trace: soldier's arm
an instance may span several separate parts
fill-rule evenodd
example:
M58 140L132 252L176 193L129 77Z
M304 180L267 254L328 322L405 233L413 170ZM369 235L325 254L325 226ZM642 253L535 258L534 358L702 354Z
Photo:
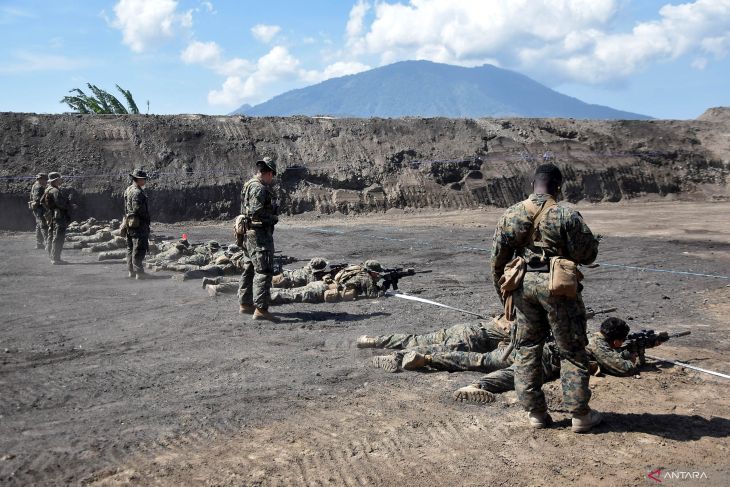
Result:
M605 339L592 337L586 349L593 357L600 367L602 372L610 375L619 376L628 376L633 375L638 371L634 362L625 358L620 351L611 348Z
M149 223L151 219L150 216L147 202L147 198L146 194L142 191L138 191L135 200L136 200L137 212L138 215L142 221Z
M593 263L597 256L599 243L599 239L595 237L579 212L573 211L568 215L565 223L565 227L567 246L566 250L568 258L579 264L585 265Z
M70 204L68 199L59 189L55 194L53 203L57 209L66 210L70 210Z
M491 261L491 267L493 283L498 294L501 296L499 281L503 274L505 265L514 258L514 250L509 244L503 230L505 223L505 218L501 217L494 234Z

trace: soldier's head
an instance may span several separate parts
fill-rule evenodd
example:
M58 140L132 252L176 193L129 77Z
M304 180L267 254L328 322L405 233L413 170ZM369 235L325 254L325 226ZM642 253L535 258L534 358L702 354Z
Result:
M59 187L62 182L62 177L60 173L56 172L50 172L48 176L48 183L52 185L54 187Z
M146 184L147 177L148 177L146 172L140 169L135 169L130 175L132 180L137 186L142 187Z
M371 259L366 261L363 266L368 272L373 279L376 280L380 278L380 274L383 272L383 268L381 264L376 260Z
M265 184L271 184L275 175L276 175L277 170L275 161L270 157L268 156L256 161L256 165L259 177Z
M622 319L614 317L610 317L603 321L600 327L600 331L612 348L617 349L621 347L629 334L630 329L627 323Z
M327 261L324 259L320 257L315 257L310 260L309 265L313 270L320 270L324 269L327 265Z
M48 174L44 173L38 173L36 176L36 181L42 186L46 186L48 181Z
M563 177L559 168L552 164L542 164L536 168L533 181L533 192L537 194L549 194L555 197L559 194L563 181Z

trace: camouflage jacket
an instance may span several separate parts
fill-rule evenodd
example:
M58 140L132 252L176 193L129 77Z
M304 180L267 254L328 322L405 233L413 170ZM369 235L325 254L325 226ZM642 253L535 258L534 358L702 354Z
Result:
M352 272L349 267L337 274L334 280L342 290L354 289L357 293L358 297L376 298L385 295L383 290L364 268L358 272Z
M34 210L41 207L41 198L45 191L46 187L42 186L37 180L31 187L29 203L30 208Z
M134 183L127 187L124 194L125 210L125 214L129 216L133 215L139 218L141 226L149 227L151 219L148 208L147 197L145 191Z
M637 371L637 367L635 363L630 360L630 354L625 351L619 351L612 348L602 333L596 332L589 336L589 343L586 349L589 354L590 361L595 363L600 367L600 371L606 374L617 376L627 376L634 375Z
M72 206L66 194L59 189L49 184L46 188L42 197L47 203L47 208L51 213L53 219L57 222L63 222L68 223L71 221L70 212Z
M278 223L278 211L274 194L271 187L262 183L258 177L254 177L244 184L241 194L241 214L251 218L253 228L270 228Z
M547 258L557 256L567 258L579 264L591 264L597 256L599 242L586 224L578 211L558 205L548 210L539 225L536 238L544 247L535 246L530 241L532 218L522 201L507 209L500 220L494 234L491 264L493 282L499 294L499 280L503 274L505 265L516 256L522 256L531 264L538 265L544 254ZM540 208L550 196L543 194L531 194L528 198Z

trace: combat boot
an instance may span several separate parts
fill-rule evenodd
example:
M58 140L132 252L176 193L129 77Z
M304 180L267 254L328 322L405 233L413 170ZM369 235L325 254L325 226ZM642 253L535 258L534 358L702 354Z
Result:
M410 351L405 354L402 361L401 365L403 369L412 371L414 370L418 370L423 368L431 363L431 356L427 355L421 354L415 351Z
M372 336L364 335L357 338L356 344L357 348L377 348L377 338Z
M400 370L400 358L396 353L391 355L381 356L376 356L371 358L371 362L372 366L382 369L387 372L393 373Z
M148 277L146 273L142 272L138 272L137 274L136 272L136 280L143 280L148 279Z
M204 289L209 285L215 285L219 284L219 279L217 278L211 278L207 277L202 279L202 288Z
M284 280L284 275L282 274L277 274L272 277L272 287L279 287L280 285Z
M552 424L552 419L547 412L528 412L527 415L528 421L531 427L538 429L546 428Z
M598 411L591 410L584 415L573 415L572 422L572 431L576 433L580 433L587 432L595 426L601 423L603 419L602 415Z
M254 313L256 309L253 305L247 304L241 304L239 308L239 313L242 314L254 314ZM216 295L217 293L217 288L216 290Z
M265 320L277 323L282 320L271 313L266 309L256 308L253 314L253 320Z
M204 286L206 290L210 297L216 297L218 294L217 286L214 284L209 284Z
M130 279L134 279L136 276L134 272L130 271L128 271L128 276L126 276Z
M477 385L472 384L461 388L454 392L453 397L455 401L483 403L489 403L495 400L494 394L489 391L482 389Z

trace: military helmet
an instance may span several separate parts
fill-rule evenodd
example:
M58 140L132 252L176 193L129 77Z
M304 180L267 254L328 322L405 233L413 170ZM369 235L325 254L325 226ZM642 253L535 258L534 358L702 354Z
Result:
M48 174L46 173L38 173L36 176L36 180L47 180L48 178Z
M147 179L147 177L148 177L146 172L140 169L136 169L131 173L129 174L132 178L137 179Z
M277 173L277 169L275 161L270 157L267 156L263 158L256 161L256 165L259 169L263 169L270 170L275 174Z
M48 175L48 182L53 182L62 178L61 174L58 172L50 172Z
M114 230L118 229L121 225L121 224L120 220L116 219L112 219L109 223L110 228Z
M375 273L379 273L378 274L383 272L383 267L378 261L370 259L372 260L367 260L363 265L367 271Z
M228 247L228 251L232 253L235 253L240 251L241 249L238 245L234 244L230 244Z
M326 260L320 257L315 257L310 260L309 264L311 268L315 270L319 270L324 269L327 265L327 264Z
M207 243L207 246L212 249L216 249L220 248L220 243L214 240L212 240Z

